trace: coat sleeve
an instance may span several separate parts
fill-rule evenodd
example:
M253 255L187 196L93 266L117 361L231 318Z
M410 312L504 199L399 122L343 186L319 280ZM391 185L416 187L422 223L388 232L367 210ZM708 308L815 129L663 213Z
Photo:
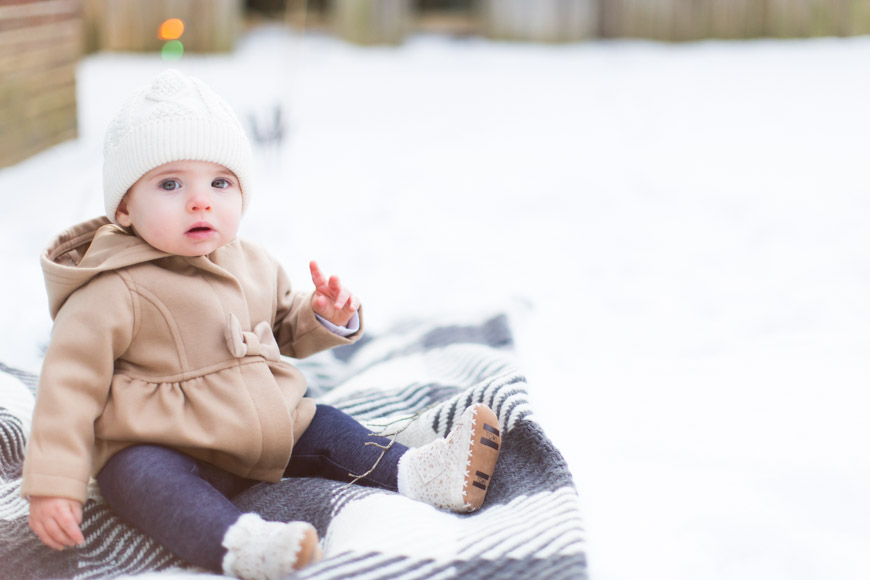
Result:
M328 330L315 316L311 302L313 296L313 292L293 292L288 278L282 267L278 264L277 283L277 305L275 323L273 328L281 353L294 358L303 358L324 350L353 343L363 335L363 324L362 309L359 310L360 320L360 327L357 332L347 337L342 337Z
M115 361L129 347L135 328L134 297L118 274L110 273L99 276L71 295L57 314L40 376L31 433L27 443L23 477L22 495L63 497L85 502L93 464L94 423L104 408L110 391Z

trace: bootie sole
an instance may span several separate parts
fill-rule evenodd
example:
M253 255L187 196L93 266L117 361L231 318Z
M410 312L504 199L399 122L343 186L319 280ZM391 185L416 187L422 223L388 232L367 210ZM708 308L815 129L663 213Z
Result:
M465 479L463 499L468 511L475 511L481 507L489 489L501 446L501 436L498 419L494 412L488 406L478 403L475 407L475 414L469 446L470 465Z
M293 565L294 570L300 570L321 560L323 556L322 550L319 543L319 538L316 530L312 525L306 531L304 536L300 543L300 547L296 561Z

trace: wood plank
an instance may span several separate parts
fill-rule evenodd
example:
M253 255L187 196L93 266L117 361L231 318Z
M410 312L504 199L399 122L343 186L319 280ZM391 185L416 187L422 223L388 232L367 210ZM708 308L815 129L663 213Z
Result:
M40 93L59 90L68 85L75 86L75 67L63 65L55 68L46 68L15 79L6 79L0 86L0 108L6 103L15 100L27 100Z
M38 142L41 135L55 133L76 125L76 114L77 108L75 104L58 101L57 105L44 111L29 110L17 117L4 117L3 124L17 139L12 140L15 145L29 144Z
M17 2L10 4L0 4L0 21L4 21L20 19L26 19L43 16L80 16L82 9L82 0L39 0L41 1L24 3Z
M49 90L26 93L18 87L12 87L11 92L6 85L0 93L0 116L6 125L26 124L32 119L51 111L76 106L76 86L74 82L56 86Z
M49 46L53 43L62 39L81 38L81 21L77 19L53 23L27 28L4 30L0 29L0 55L16 49L34 46Z
M81 53L81 44L79 36L57 37L53 44L39 44L27 46L14 46L7 49L0 50L0 73L6 83L21 77L26 77L36 71L65 65L73 68Z
M53 110L39 116L29 119L27 123L12 127L13 140L0 139L0 167L7 166L21 161L51 146L76 137L77 131L75 106L69 106L64 108ZM0 122L0 130L4 130L4 136L8 133L3 129L9 129Z

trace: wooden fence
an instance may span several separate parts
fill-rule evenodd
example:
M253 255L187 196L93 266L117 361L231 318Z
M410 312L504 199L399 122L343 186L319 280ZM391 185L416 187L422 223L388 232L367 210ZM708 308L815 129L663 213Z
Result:
M233 50L241 33L244 14L244 0L85 0L86 14L87 46L88 52L99 50L122 51L161 51L167 41L158 35L161 23L170 18L180 19L184 24L184 31L179 39L185 52L223 52Z
M156 35L161 22L169 18L181 18L187 26L181 38L185 51L223 51L233 49L242 29L244 0L0 0L0 167L7 166L77 134L75 68L86 37L92 50L159 50L164 41ZM626 37L674 41L723 38L839 36L870 34L870 0L468 0L464 2L451 2L453 14L463 13L469 24L462 29L500 39L557 42ZM331 13L327 20L338 34L351 41L366 44L399 42L419 24L415 0L284 0L287 9L318 5Z
M412 0L334 0L332 7L332 24L336 34L347 40L359 44L399 44L411 30L412 20Z
M479 0L482 25L487 35L496 38L542 41L573 41L594 38L639 38L672 41L698 40L711 38L732 39L763 37L849 36L870 33L870 0L535 0Z
M601 38L639 38L672 41L700 40L709 38L732 39L763 37L847 36L870 33L870 0L468 0L452 3L452 14L462 13L479 33L494 39L561 42ZM426 16L425 12L414 12L423 3L406 0L333 0L325 8L332 11L334 31L347 40L364 43L393 43L401 41L404 31L413 31Z
M599 0L537 0L530 2L523 0L478 0L478 15L484 32L489 38L509 40L526 40L542 42L553 42L572 41L597 37L600 9Z
M844 36L870 33L870 0L600 0L599 37L634 37L670 41L700 40L709 38L800 37L825 36Z
M0 167L11 165L47 148L77 135L75 67L81 52L82 0L1 0L0 5Z

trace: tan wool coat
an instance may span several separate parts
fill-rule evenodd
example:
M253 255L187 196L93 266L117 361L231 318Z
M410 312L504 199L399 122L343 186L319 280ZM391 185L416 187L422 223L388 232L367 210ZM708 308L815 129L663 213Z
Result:
M22 494L86 499L88 482L115 452L136 443L163 444L252 480L277 481L282 476L294 444L313 418L315 404L304 396L306 385L303 375L277 353L297 358L357 340L363 329L345 339L327 330L314 316L310 293L293 292L281 266L261 248L238 239L203 257L181 257L163 253L101 217L63 231L41 255L54 325L40 378L31 436L27 444Z

